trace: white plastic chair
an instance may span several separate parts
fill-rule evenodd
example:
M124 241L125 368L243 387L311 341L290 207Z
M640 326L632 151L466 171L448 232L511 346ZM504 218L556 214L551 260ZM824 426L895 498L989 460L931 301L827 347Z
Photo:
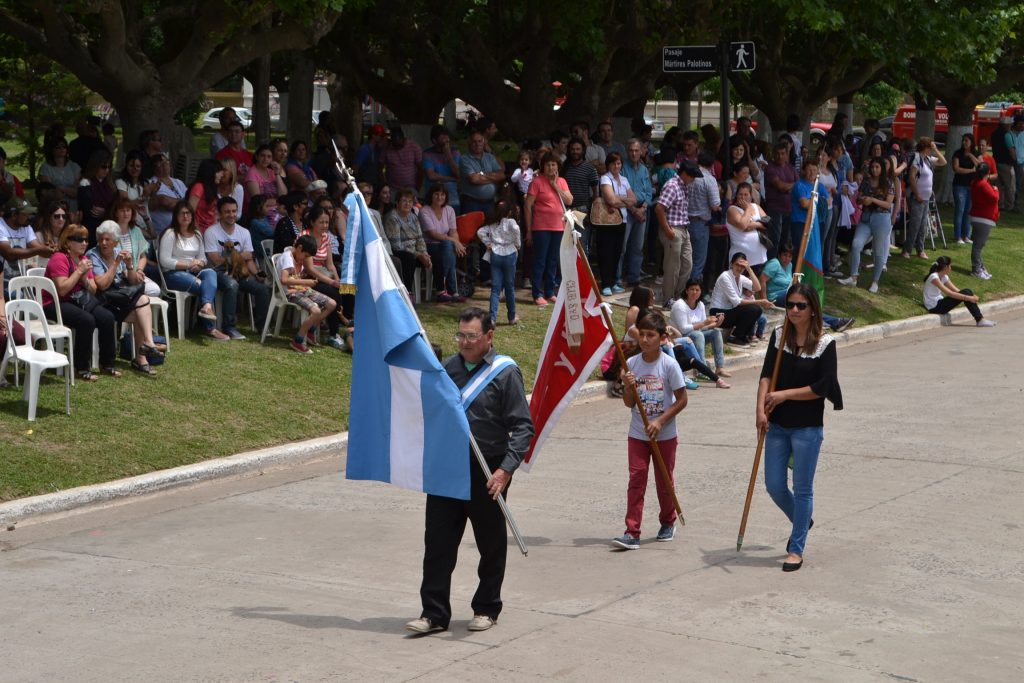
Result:
M279 261L281 254L273 254L270 259L271 275L273 279L272 288L272 293L261 337L261 344L264 343L275 312L278 313L274 336L280 335L281 328L284 315L289 307L296 309L299 313L301 322L308 314L302 307L292 303L287 300L285 287L280 281Z
M45 339L45 349L35 349L31 334L23 345L17 345L12 335L8 335L8 345L3 360L0 364L0 376L2 376L10 359L17 364L22 363L27 366L26 376L23 393L23 399L28 401L28 421L35 421L39 390L40 376L44 370L64 368L66 413L70 416L70 390L72 373L69 358L65 355L55 351L47 322L41 304L28 298L7 301L5 308L7 319L12 323L18 320L26 330L33 329L38 325L42 332L41 339Z
M186 329L191 327L192 315L191 299L196 298L197 307L198 309L198 299L196 295L188 292L170 290L167 286L163 268L158 268L160 276L161 297L173 299L176 306L177 330L179 339L184 339ZM164 328L169 347L170 334L167 325L167 308L165 307L163 312ZM159 240L156 246L157 262L159 266Z
M415 291L411 293L414 298L414 303L421 303L429 301L433 298L433 281L432 268L424 268L421 266L417 266L414 271L414 277L413 279Z
M56 287L51 279L41 276L28 275L12 278L9 284L9 288L11 299L26 299L35 301L42 307L43 303L42 296L43 291L48 292L54 304L56 321L48 324L50 338L58 341L58 349L60 353L64 353L64 346L66 341L68 348L67 355L69 359L70 367L74 368L74 353L73 330L63 324ZM34 341L42 337L42 325L34 321L32 327L25 327ZM74 385L74 374L70 371L72 385Z
M36 267L34 268L28 268L26 271L26 276L35 277L45 277L45 267Z
M265 255L265 268L268 273L272 267L271 262L271 258L273 254L274 239L263 239L260 243Z

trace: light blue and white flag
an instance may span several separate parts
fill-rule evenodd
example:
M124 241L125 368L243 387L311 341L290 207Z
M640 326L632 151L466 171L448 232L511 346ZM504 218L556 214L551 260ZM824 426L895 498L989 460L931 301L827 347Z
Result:
M436 358L394 272L388 255L359 192L353 192L344 200L349 211L342 275L343 284L355 287L355 330L346 479L375 480L426 493L466 500L470 498L469 428L459 391Z

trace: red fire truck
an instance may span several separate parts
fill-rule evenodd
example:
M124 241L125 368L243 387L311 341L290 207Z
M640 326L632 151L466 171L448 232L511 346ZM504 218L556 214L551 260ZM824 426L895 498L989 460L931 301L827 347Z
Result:
M992 133L998 125L1001 117L1011 117L1024 111L1024 105L1018 104L1013 104L1003 107L994 107L980 106L975 109L973 115L973 131L976 141L982 138L989 139ZM894 137L903 138L913 138L915 133L916 110L914 105L901 105L894 115L892 127ZM946 142L949 124L947 107L940 104L935 106L935 137L937 141Z

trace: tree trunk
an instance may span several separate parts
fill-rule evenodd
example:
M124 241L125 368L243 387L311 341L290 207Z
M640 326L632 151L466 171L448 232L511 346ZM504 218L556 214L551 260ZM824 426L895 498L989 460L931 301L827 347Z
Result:
M700 94L698 88L694 87L687 92L685 101L680 95L677 101L677 118L679 127L685 130L692 129L691 103L694 98L695 92L700 101ZM698 108L698 121L697 123L698 129L701 124L700 120L701 108L701 104L699 101Z
M349 148L349 153L346 157L347 163L354 159L354 153L362 142L362 109L360 95L352 88L351 80L334 76L329 81L328 91L332 106L331 110L333 123L337 132L346 136Z
M130 97L122 102L113 102L120 118L123 133L122 148L126 151L136 148L139 136L144 130L155 129L159 131L163 140L163 148L174 164L179 154L187 154L195 151L193 138L190 130L174 123L173 116L184 103L158 95L146 97Z
M844 131L844 135L852 130L854 109L853 104L855 92L849 92L839 95L837 98L838 107L837 108L837 113L845 114L849 123L849 127L847 131Z
M289 140L305 140L309 144L312 126L313 80L315 76L315 63L301 53L295 53L294 58L294 65L289 76L289 98L288 125L287 129Z
M263 55L257 62L257 68L256 79L253 83L253 99L254 129L256 142L270 141L270 103L269 98L271 57L269 53Z
M915 93L914 99L915 101L915 127L914 138L919 139L923 137L935 138L935 108L934 99L928 99L924 96Z

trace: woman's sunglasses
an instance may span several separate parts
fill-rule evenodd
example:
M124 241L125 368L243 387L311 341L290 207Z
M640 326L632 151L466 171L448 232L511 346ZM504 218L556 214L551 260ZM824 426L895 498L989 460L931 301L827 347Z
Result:
M83 243L88 241L88 237L76 236L67 237L68 241L79 243Z
M53 216L52 217L56 219L62 219L60 220L66 219L67 214L65 213L55 213L51 215Z
M803 311L807 309L809 305L807 302L802 302L790 301L786 300L786 308L791 309L795 308L800 311Z

